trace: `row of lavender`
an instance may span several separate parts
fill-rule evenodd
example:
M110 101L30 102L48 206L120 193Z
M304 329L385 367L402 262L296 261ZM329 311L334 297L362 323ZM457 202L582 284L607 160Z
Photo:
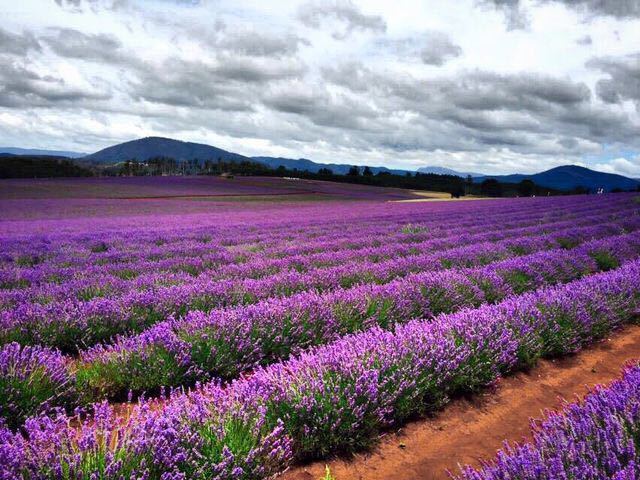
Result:
M154 392L163 387L188 385L213 378L232 379L259 366L276 362L309 347L335 341L342 336L376 326L391 329L414 318L427 318L488 302L493 303L513 294L556 283L564 283L599 270L612 268L640 256L640 232L590 242L572 250L552 250L462 271L422 273L381 286L363 286L348 290L339 290L324 295L304 294L285 299L271 300L250 307L214 311L209 314L195 312L182 319L163 322L138 336L118 338L113 345L100 345L81 353L80 360L75 362L52 350L28 347L21 350L17 343L8 344L2 351L1 391L5 404L2 412L15 427L26 417L54 406L71 406L106 398L123 398L129 393Z
M363 239L376 239L365 243L383 243L377 247L353 245L343 249L273 258L269 256L255 255L250 259L233 263L219 263L209 255L191 259L176 255L159 261L142 261L113 266L97 265L79 267L60 267L54 264L39 265L36 272L33 268L26 272L22 269L11 271L12 278L5 278L5 284L14 286L0 291L0 305L10 305L28 298L33 301L56 300L62 296L82 298L81 294L91 288L102 288L111 295L122 292L128 288L145 289L153 286L167 276L173 282L192 281L194 276L205 276L211 279L244 278L257 278L287 270L308 271L314 268L326 267L346 262L375 262L398 256L406 256L483 241L499 240L519 229L524 236L540 230L540 222L529 218L496 232L494 222L485 222L472 228L455 228L435 238L420 234L400 237L388 244L369 231L363 230L361 234ZM613 216L604 211L578 219L544 223L544 231L563 225L568 227L584 225L591 221L611 221ZM619 218L623 218L626 211L617 212Z
M606 388L599 386L582 401L566 406L564 411L552 413L543 423L531 425L535 436L532 442L521 445L508 445L499 453L494 461L484 463L480 469L466 468L457 480L495 480L516 479L520 480L563 479L598 480L604 479L623 480L635 480L640 477L640 366L636 363L623 370L623 378Z
M211 279L242 278L256 278L288 270L307 271L316 268L337 265L347 262L376 262L398 256L406 256L484 241L494 241L519 232L524 235L558 229L564 224L567 228L623 218L634 213L633 207L606 209L584 216L577 212L562 216L561 220L546 218L544 223L529 214L521 218L513 218L506 224L502 222L500 231L494 228L498 220L493 217L477 220L473 226L461 226L436 232L412 223L411 233L384 237L362 227L359 241L343 243L336 250L326 243L322 252L291 253L284 255L281 251L251 255L239 254L231 255L228 251L203 252L195 257L188 258L189 251L174 251L148 255L142 260L122 263L111 257L96 259L97 264L77 266L66 266L69 262L58 263L50 262L27 268L0 269L0 282L5 288L0 291L0 304L8 306L22 298L55 300L63 295L85 299L90 289L101 290L112 295L131 288L140 289L149 288L169 276L169 281L178 283L192 281L195 276L206 276ZM73 259L76 253L67 253Z
M357 240L359 228L370 228L380 235L398 233L399 226L416 222L435 226L451 224L452 215L404 207L401 212L391 215L380 215L380 205L375 205L370 212L361 212L359 208L373 207L367 204L337 208L346 218L333 222L327 222L325 218L299 219L287 222L287 212L278 212L285 218L273 223L268 221L261 225L254 224L225 227L221 225L206 227L196 225L191 227L180 226L167 231L165 227L158 231L127 228L123 231L87 233L94 231L98 225L88 219L82 233L68 235L51 233L23 236L0 237L5 248L0 258L0 265L30 266L46 261L70 263L80 266L102 259L117 262L130 258L140 258L175 253L196 255L231 247L255 245L261 248L274 248L277 252L285 247L299 248L288 243L298 237L306 237L310 245L302 248L315 248L314 239L325 238L330 241ZM477 206L466 210L456 209L455 217L463 225L485 215L494 215L498 212L486 207ZM502 204L504 214L516 214L521 211L534 211L535 202ZM603 203L610 205L620 202L618 198L609 198L603 202L587 202L593 208L601 208ZM585 208L574 201L567 206L569 211L572 207ZM327 215L332 211L325 207L321 210Z
M390 330L415 318L429 318L486 303L495 303L511 295L558 283L564 283L598 271L610 269L640 256L640 232L590 242L572 250L551 250L495 263L487 266L459 271L419 273L384 285L365 285L346 290L341 289L322 295L306 293L284 299L272 299L250 307L219 310L210 313L194 312L182 319L163 322L137 336L117 338L113 344L96 346L80 353L80 360L73 365L79 390L91 399L122 398L128 393L152 392L163 386L187 385L212 378L228 380L257 367L288 358L292 354L313 346L335 341L342 336L377 326Z
M257 263L257 273L269 265L262 265L269 260L274 261L292 259L287 263L303 269L309 264L328 262L330 253L343 254L348 253L357 258L357 252L368 248L393 245L402 248L409 243L419 251L420 242L448 239L450 243L455 237L496 230L498 224L502 230L545 224L573 219L582 220L597 213L604 216L608 213L622 219L634 206L607 201L594 211L593 204L566 211L553 209L550 214L529 207L507 217L505 212L490 212L479 219L435 222L406 224L396 220L384 226L359 223L354 237L353 227L346 233L344 227L331 236L323 231L320 240L314 238L320 233L300 232L286 237L287 242L277 237L273 249L261 244L244 244L245 248L230 250L219 244L210 244L183 240L169 244L158 238L151 245L134 232L128 232L127 244L135 253L116 251L110 242L104 240L90 248L106 250L89 254L78 250L75 239L69 244L57 245L57 257L32 265L18 257L15 262L0 268L0 284L5 290L45 284L61 284L75 280L91 283L93 275L98 274L103 280L106 272L116 279L136 278L142 272L203 274L254 276L250 263ZM275 237L282 236L281 232L270 232ZM182 234L188 237L192 232L187 231ZM229 271L218 271L226 267Z
M0 344L15 341L24 344L39 344L57 347L69 352L76 351L79 345L88 346L108 340L114 335L142 330L172 315L182 316L191 311L208 311L215 308L252 304L273 297L289 296L304 291L329 291L354 284L386 283L397 277L425 271L433 271L445 268L480 265L537 251L549 249L562 245L571 246L592 238L606 237L621 231L636 231L640 225L640 216L634 215L629 218L593 227L569 228L563 224L564 229L539 236L522 236L522 230L508 233L504 241L486 242L441 252L395 258L377 263L346 264L341 266L314 270L305 273L289 272L260 279L218 280L200 277L185 285L174 285L133 292L111 298L96 298L86 301L67 299L44 304L29 302L29 297L0 312ZM590 216L587 223L593 223L594 218Z
M94 417L73 420L65 416L29 418L21 432L0 429L0 473L6 478L149 478L178 479L197 478L238 479L264 478L285 468L291 460L322 456L337 451L351 451L368 445L382 429L402 423L409 417L441 407L452 395L477 391L508 372L533 365L540 356L555 356L574 352L636 316L640 307L640 262L633 262L614 271L593 275L561 287L554 287L508 299L496 305L466 310L427 321L414 321L390 331L375 328L317 348L288 361L257 369L251 376L223 387L214 383L189 394L175 394L162 405L142 402L127 416L119 416L105 403L96 405Z
M194 246L217 248L223 246L237 246L264 242L279 249L283 247L297 249L297 245L288 243L290 239L304 235L313 249L313 239L334 238L357 239L361 228L378 228L380 234L397 232L399 226L416 223L436 228L450 226L454 223L464 224L489 215L502 214L504 220L528 211L535 215L547 211L549 216L587 209L600 209L606 206L622 205L629 202L628 196L621 195L595 199L570 197L549 199L524 199L517 201L476 202L472 205L448 204L431 205L428 210L419 205L404 204L385 209L381 204L351 204L323 206L310 218L302 217L291 209L284 211L265 212L266 219L262 222L247 224L241 222L233 225L232 219L227 218L223 223L183 225L159 224L157 229L138 229L124 226L115 231L106 232L100 231L100 223L91 218L78 218L82 233L57 233L56 229L26 235L0 234L0 240L4 247L0 260L0 265L13 263L22 257L26 265L30 263L26 257L33 256L37 259L60 259L65 262L74 261L94 260L92 253L117 261L122 260L115 253L119 251L128 255L163 254L156 247L182 252ZM103 243L112 248L107 251L91 252ZM339 220L328 221L332 213L337 213ZM78 255L76 259L66 258L68 252ZM277 213L277 218L271 218L270 213ZM31 221L37 231L37 221ZM198 250L201 255L206 251ZM292 253L285 250L284 254Z

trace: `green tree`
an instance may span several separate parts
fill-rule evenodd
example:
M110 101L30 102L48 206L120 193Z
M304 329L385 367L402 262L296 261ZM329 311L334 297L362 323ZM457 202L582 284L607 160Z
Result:
M519 195L528 197L533 195L535 193L536 185L532 180L528 179L524 179L518 184L517 189Z
M467 195L471 194L473 185L473 179L471 175L467 175L467 176L465 180L465 192Z
M480 186L480 190L482 195L490 197L501 197L503 192L502 191L502 185L495 179L490 178L483 181Z

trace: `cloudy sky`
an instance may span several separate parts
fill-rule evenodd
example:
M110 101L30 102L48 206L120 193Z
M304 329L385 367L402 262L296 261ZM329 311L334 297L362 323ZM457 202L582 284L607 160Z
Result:
M3 1L0 31L0 145L90 152L123 141L151 134L207 143L243 154L301 157L323 162L341 162L409 168L432 165L490 173L531 172L569 163L640 177L640 0L302 0L21 0L17 2Z

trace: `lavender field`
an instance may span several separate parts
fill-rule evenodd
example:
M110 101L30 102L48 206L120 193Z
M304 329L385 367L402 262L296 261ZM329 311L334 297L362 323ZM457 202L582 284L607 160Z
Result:
M638 320L640 309L640 204L637 194L622 194L406 203L392 201L412 197L407 191L316 182L309 185L271 179L168 180L100 179L6 182L0 208L0 479L266 479L312 461L366 450L374 446L381 434L445 408L452 398L480 393L514 372L533 368L542 359L569 356ZM534 443L508 448L494 462L463 470L461 479L554 478L637 478L638 468L638 367L627 369L623 379L537 427Z

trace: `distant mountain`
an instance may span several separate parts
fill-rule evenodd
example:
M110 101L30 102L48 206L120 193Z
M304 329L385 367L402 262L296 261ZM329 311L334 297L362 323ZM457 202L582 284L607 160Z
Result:
M62 157L73 158L77 158L85 156L86 154L77 152L69 151L46 150L40 149L28 149L12 147L0 147L0 154L24 155L47 156Z
M115 145L83 157L82 160L94 163L113 164L133 159L144 161L157 156L164 156L173 158L177 160L190 160L197 159L202 161L209 160L219 160L236 162L252 160L250 158L231 152L226 151L209 145L182 141L160 137L148 137L134 140Z
M471 176L476 177L484 176L484 174L471 172L460 172L449 168L437 166L428 166L424 167L420 167L417 171L423 173L428 173L444 175L453 175L463 177Z
M180 160L221 160L229 162L254 161L262 163L275 169L282 165L288 169L307 170L314 173L323 168L331 169L335 174L346 174L353 165L347 164L324 164L305 159L294 159L262 156L248 157L205 144L187 142L161 137L147 137L115 145L85 156L76 152L37 150L31 150L16 148L0 148L0 153L63 156L79 159L83 162L111 165L133 159L144 161L157 156L165 156ZM530 179L538 185L558 190L570 190L580 186L593 191L603 187L607 192L617 188L625 190L635 189L640 185L640 181L619 175L600 172L573 165L566 165L539 173L527 175L521 174L490 176L469 172L460 172L444 167L429 166L420 168L418 172L475 177L473 182L481 182L487 178L494 178L505 183L518 183L524 179ZM403 175L408 171L399 169L391 169L384 167L370 167L373 173L386 172Z
M640 181L619 175L595 171L587 168L573 165L565 165L535 174L526 175L524 174L518 174L494 176L483 176L474 178L474 182L481 182L488 178L494 178L501 182L510 183L518 183L525 179L530 179L538 185L549 188L566 191L579 187L584 187L592 191L602 188L606 191L610 191L616 188L627 190L638 188Z
M174 158L178 160L189 160L196 159L203 160L245 161L250 160L261 163L275 169L281 166L291 169L305 170L315 173L322 168L330 168L334 174L346 174L353 165L349 164L327 164L315 162L307 159L296 159L264 156L248 157L204 144L187 142L161 137L147 137L112 146L81 158L82 161L99 164L114 164L133 159L144 161L157 156L164 156ZM402 175L406 174L408 170L390 169L386 167L370 167L373 173L385 172ZM445 174L452 174L446 171L432 173Z
M347 174L349 170L353 165L347 164L329 164L319 163L306 159L294 159L278 157L271 157L260 156L256 157L252 157L253 160L264 164L272 168L276 169L280 166L284 166L288 169L297 169L302 171L306 170L315 173L322 168L328 168L335 174ZM406 173L406 170L389 169L385 167L370 167L373 173L385 172L403 175Z
M32 155L28 154L16 154L12 153L0 152L0 159L6 159L25 160L32 161L37 160L58 160L75 161L77 160L70 157L58 155L44 154L36 154Z
M206 160L243 161L253 161L261 163L275 169L281 165L289 169L307 170L314 173L323 168L329 168L336 174L346 174L353 165L347 164L327 164L319 163L306 159L295 159L263 156L253 157L248 157L204 144L187 142L161 137L148 137L126 142L109 147L81 158L83 162L102 164L114 164L133 159L144 161L157 156L164 156L174 158L178 160L187 160L198 159L202 161ZM408 171L383 167L370 167L373 173L386 172L403 175Z

